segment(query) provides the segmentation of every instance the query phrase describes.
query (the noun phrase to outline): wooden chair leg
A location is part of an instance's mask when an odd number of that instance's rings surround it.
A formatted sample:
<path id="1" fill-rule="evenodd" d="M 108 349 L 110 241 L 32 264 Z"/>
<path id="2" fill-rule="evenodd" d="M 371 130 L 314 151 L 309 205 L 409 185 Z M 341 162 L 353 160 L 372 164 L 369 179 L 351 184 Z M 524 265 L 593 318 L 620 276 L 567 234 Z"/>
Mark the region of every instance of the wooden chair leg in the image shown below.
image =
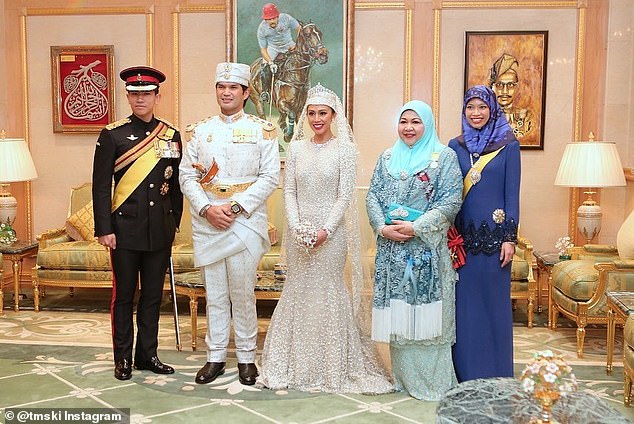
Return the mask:
<path id="1" fill-rule="evenodd" d="M 533 323 L 534 307 L 533 298 L 532 300 L 529 296 L 527 308 L 528 324 L 528 328 L 533 328 Z"/>
<path id="2" fill-rule="evenodd" d="M 190 294 L 190 320 L 191 328 L 192 346 L 192 350 L 196 352 L 197 344 L 197 311 L 198 305 L 197 298 L 195 294 Z"/>
<path id="3" fill-rule="evenodd" d="M 557 328 L 557 324 L 559 313 L 555 306 L 552 309 L 551 315 L 552 314 L 551 326 L 553 330 L 556 330 Z"/>
<path id="4" fill-rule="evenodd" d="M 632 396 L 631 392 L 632 388 L 632 381 L 630 377 L 626 371 L 624 374 L 624 405 L 626 406 L 630 406 L 631 404 Z"/>
<path id="5" fill-rule="evenodd" d="M 578 358 L 583 358 L 583 348 L 586 331 L 585 332 L 585 327 L 583 324 L 579 324 L 576 334 L 577 336 L 577 354 Z"/>

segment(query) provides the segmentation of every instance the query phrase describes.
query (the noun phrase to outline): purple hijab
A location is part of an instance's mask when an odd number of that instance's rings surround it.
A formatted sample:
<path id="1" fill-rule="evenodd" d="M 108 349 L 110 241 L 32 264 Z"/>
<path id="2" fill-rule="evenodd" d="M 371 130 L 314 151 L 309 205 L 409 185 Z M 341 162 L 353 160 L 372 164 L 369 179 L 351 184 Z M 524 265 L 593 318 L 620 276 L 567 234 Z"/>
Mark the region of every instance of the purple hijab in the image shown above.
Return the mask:
<path id="1" fill-rule="evenodd" d="M 467 90 L 465 94 L 462 113 L 462 138 L 467 149 L 471 154 L 476 153 L 482 155 L 496 150 L 516 140 L 512 129 L 499 105 L 495 94 L 490 88 L 483 85 L 477 85 Z M 468 122 L 465 116 L 465 111 L 467 103 L 474 98 L 478 98 L 487 104 L 490 110 L 490 117 L 486 124 L 480 129 L 473 128 Z"/>

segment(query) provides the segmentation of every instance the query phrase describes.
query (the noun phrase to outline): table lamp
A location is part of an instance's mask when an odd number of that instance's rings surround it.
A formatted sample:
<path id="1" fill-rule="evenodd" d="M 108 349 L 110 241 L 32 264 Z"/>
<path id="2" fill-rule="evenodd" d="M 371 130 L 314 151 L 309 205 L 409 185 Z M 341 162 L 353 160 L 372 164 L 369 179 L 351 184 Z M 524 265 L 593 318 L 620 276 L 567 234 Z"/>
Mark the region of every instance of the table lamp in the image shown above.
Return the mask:
<path id="1" fill-rule="evenodd" d="M 555 179 L 555 185 L 561 186 L 586 188 L 585 193 L 588 197 L 577 210 L 577 225 L 578 229 L 588 243 L 600 233 L 602 212 L 600 207 L 591 196 L 596 193 L 592 188 L 626 186 L 623 170 L 615 143 L 611 142 L 595 141 L 593 133 L 589 133 L 589 141 L 572 142 L 567 144 Z"/>
<path id="2" fill-rule="evenodd" d="M 10 183 L 15 182 L 29 181 L 37 178 L 37 173 L 27 145 L 24 139 L 6 138 L 6 134 L 4 130 L 0 130 L 0 223 L 12 227 L 16 217 L 17 211 L 17 200 L 13 197 L 9 191 Z"/>

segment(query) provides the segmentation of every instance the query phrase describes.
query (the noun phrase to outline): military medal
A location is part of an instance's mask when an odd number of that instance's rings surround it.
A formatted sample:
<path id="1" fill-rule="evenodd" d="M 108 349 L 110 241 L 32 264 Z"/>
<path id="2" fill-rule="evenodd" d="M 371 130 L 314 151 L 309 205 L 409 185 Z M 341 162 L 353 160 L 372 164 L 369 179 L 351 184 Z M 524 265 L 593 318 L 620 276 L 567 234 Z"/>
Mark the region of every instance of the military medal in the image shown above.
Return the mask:
<path id="1" fill-rule="evenodd" d="M 438 167 L 439 165 L 438 161 L 439 157 L 439 153 L 435 152 L 433 152 L 431 157 L 432 161 L 430 165 L 431 168 L 434 169 Z"/>
<path id="2" fill-rule="evenodd" d="M 164 175 L 165 179 L 169 179 L 172 177 L 173 173 L 173 169 L 171 165 L 169 165 L 165 168 Z"/>
<path id="3" fill-rule="evenodd" d="M 477 184 L 481 179 L 481 174 L 479 170 L 475 168 L 472 168 L 469 173 L 469 177 L 473 184 Z"/>
<path id="4" fill-rule="evenodd" d="M 481 174 L 480 170 L 475 167 L 474 164 L 473 157 L 475 157 L 478 159 L 480 155 L 478 153 L 474 153 L 469 155 L 470 160 L 471 164 L 471 168 L 469 172 L 469 177 L 471 181 L 474 185 L 478 183 L 481 179 Z M 477 163 L 477 159 L 476 162 L 474 163 Z"/>

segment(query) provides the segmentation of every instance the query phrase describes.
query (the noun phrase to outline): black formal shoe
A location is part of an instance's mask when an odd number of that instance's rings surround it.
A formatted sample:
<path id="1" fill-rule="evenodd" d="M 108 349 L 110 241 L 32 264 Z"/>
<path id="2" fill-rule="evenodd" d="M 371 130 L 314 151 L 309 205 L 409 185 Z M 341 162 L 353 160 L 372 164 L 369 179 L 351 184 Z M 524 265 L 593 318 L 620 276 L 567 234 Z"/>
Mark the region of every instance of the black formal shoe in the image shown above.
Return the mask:
<path id="1" fill-rule="evenodd" d="M 114 376 L 119 380 L 128 380 L 131 378 L 132 372 L 131 360 L 125 358 L 120 360 L 115 363 Z"/>
<path id="2" fill-rule="evenodd" d="M 138 370 L 148 370 L 154 373 L 159 374 L 174 374 L 174 368 L 168 365 L 162 363 L 157 356 L 153 356 L 153 357 L 143 363 L 139 361 L 135 361 L 135 368 Z"/>
<path id="3" fill-rule="evenodd" d="M 253 363 L 248 363 L 244 364 L 238 363 L 239 379 L 240 383 L 244 385 L 254 385 L 256 382 L 256 378 L 259 374 L 256 365 Z"/>
<path id="4" fill-rule="evenodd" d="M 206 384 L 211 382 L 215 380 L 219 376 L 224 374 L 225 370 L 225 362 L 207 362 L 197 373 L 195 380 L 196 383 L 201 384 Z"/>

